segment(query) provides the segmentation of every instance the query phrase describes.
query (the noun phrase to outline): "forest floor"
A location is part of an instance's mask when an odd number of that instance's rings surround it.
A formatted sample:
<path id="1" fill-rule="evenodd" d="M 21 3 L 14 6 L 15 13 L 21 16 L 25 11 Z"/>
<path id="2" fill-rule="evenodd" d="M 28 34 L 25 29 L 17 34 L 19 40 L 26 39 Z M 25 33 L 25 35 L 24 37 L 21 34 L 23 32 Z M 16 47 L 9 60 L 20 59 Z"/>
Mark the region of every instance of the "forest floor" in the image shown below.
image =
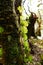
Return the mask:
<path id="1" fill-rule="evenodd" d="M 33 57 L 33 61 L 30 63 L 28 64 L 31 65 L 43 65 L 43 40 L 40 40 L 36 38 L 33 37 L 29 39 L 29 43 L 31 48 L 31 53 Z"/>

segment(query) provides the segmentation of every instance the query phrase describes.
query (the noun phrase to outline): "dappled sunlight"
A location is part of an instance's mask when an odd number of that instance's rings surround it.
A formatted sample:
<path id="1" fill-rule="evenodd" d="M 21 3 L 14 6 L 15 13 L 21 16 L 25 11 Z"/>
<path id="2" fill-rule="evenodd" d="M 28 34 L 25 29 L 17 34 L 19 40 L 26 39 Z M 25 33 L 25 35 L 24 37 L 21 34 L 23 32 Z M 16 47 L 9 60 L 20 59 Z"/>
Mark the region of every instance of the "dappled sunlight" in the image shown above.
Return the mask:
<path id="1" fill-rule="evenodd" d="M 39 22 L 38 24 L 38 21 L 36 25 L 36 22 L 34 26 L 35 28 L 35 33 L 40 25 L 40 30 L 41 36 L 37 36 L 38 39 L 43 39 L 43 29 L 42 31 L 43 27 L 43 0 L 28 0 L 30 1 L 26 0 L 22 0 L 22 6 L 24 7 L 24 11 L 21 13 L 24 15 L 25 18 L 27 14 L 29 17 L 31 14 L 31 12 L 33 12 L 37 15 Z M 40 23 L 41 21 L 41 25 Z M 24 1 L 25 1 L 25 2 L 24 3 Z M 23 13 L 24 13 L 25 14 L 23 14 Z"/>
<path id="2" fill-rule="evenodd" d="M 0 0 L 0 65 L 43 65 L 43 0 L 2 0 L 4 1 Z"/>

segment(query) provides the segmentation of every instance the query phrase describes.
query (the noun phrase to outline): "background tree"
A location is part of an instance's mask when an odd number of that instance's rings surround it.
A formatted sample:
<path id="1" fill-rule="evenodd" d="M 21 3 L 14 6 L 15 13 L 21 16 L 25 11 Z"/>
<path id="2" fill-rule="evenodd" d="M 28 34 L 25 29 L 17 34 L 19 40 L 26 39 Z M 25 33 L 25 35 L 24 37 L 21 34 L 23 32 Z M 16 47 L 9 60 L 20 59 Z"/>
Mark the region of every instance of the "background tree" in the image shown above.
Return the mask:
<path id="1" fill-rule="evenodd" d="M 18 29 L 16 24 L 16 20 L 17 21 L 15 16 L 17 15 L 13 14 L 13 1 L 9 0 L 10 1 L 6 0 L 3 0 L 5 1 L 0 0 L 0 6 L 1 4 L 0 8 L 1 12 L 0 13 L 0 30 L 1 28 L 0 33 L 0 42 L 2 42 L 2 44 L 4 51 L 4 60 L 5 60 L 4 64 L 7 65 L 12 65 L 16 64 L 16 60 L 18 62 L 17 58 L 18 60 L 19 49 L 18 47 L 19 43 L 19 36 Z"/>

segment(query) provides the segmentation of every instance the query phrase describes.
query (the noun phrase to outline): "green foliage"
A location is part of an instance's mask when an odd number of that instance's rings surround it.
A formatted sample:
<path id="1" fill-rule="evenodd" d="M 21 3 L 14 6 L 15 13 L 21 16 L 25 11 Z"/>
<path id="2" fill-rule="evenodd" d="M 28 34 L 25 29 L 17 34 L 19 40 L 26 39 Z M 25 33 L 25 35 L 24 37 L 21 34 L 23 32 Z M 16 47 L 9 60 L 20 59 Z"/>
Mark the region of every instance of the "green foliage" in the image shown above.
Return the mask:
<path id="1" fill-rule="evenodd" d="M 1 49 L 0 47 L 0 57 L 2 57 L 3 51 L 2 47 Z"/>
<path id="2" fill-rule="evenodd" d="M 25 26 L 21 26 L 20 29 L 21 33 L 23 34 L 28 32 L 27 28 Z"/>
<path id="3" fill-rule="evenodd" d="M 30 49 L 27 47 L 29 47 L 27 39 L 25 42 L 24 40 L 24 47 L 28 49 L 26 50 Z"/>
<path id="4" fill-rule="evenodd" d="M 26 17 L 22 15 L 21 17 L 20 15 L 20 20 L 23 21 L 27 21 L 25 20 L 26 18 Z"/>
<path id="5" fill-rule="evenodd" d="M 22 13 L 23 9 L 23 7 L 18 6 L 17 8 L 20 13 Z"/>
<path id="6" fill-rule="evenodd" d="M 22 21 L 21 19 L 20 24 L 23 26 L 28 26 L 28 22 L 26 21 Z"/>
<path id="7" fill-rule="evenodd" d="M 43 60 L 43 54 L 40 55 L 41 60 Z"/>
<path id="8" fill-rule="evenodd" d="M 33 59 L 32 56 L 32 55 L 29 55 L 28 59 L 31 63 Z"/>
<path id="9" fill-rule="evenodd" d="M 3 33 L 4 32 L 4 28 L 0 26 L 0 33 Z"/>
<path id="10" fill-rule="evenodd" d="M 6 60 L 5 60 L 5 65 L 28 65 L 26 64 L 27 62 L 32 62 L 32 55 L 30 55 L 30 51 L 31 51 L 30 47 L 29 47 L 28 36 L 27 37 L 28 29 L 27 28 L 29 24 L 28 20 L 26 18 L 24 14 L 22 14 L 23 8 L 20 6 L 18 7 L 18 9 L 20 13 L 20 21 L 15 20 L 15 17 L 16 17 L 15 14 L 12 14 L 13 13 L 13 10 L 12 10 L 13 7 L 11 6 L 14 5 L 11 3 L 11 1 L 13 2 L 13 0 L 9 0 L 9 1 L 5 0 L 0 2 L 2 2 L 2 5 L 0 9 L 1 9 L 1 12 L 0 13 L 4 15 L 1 15 L 3 17 L 3 19 L 5 19 L 4 21 L 2 21 L 2 25 L 5 20 L 6 23 L 5 23 L 5 26 L 6 27 L 5 30 L 7 29 L 8 31 L 10 31 L 10 33 L 6 31 L 4 31 L 4 27 L 2 27 L 0 26 L 0 34 L 2 34 L 3 32 L 6 32 L 3 35 L 0 35 L 0 36 L 2 36 L 2 37 L 0 37 L 0 38 L 2 38 L 1 40 L 4 40 L 2 42 L 3 43 L 3 46 L 5 51 L 5 58 Z M 18 24 L 18 22 L 20 22 L 20 28 L 18 32 L 18 29 L 15 24 L 16 22 L 17 21 L 17 24 Z M 3 53 L 3 49 L 2 48 L 0 48 L 0 57 L 2 56 Z M 21 42 L 22 44 L 20 44 L 20 40 L 19 37 L 20 37 L 20 35 L 22 36 L 23 39 L 23 42 Z M 43 55 L 40 56 L 43 61 Z M 9 28 L 11 28 L 11 31 L 9 30 Z M 14 19 L 13 16 L 15 16 Z M 19 35 L 19 33 L 21 34 Z M 19 0 L 17 1 L 18 2 Z M 19 27 L 19 24 L 18 27 Z M 4 4 L 6 4 L 4 5 Z M 4 6 L 2 7 L 2 6 Z M 7 23 L 7 22 L 9 22 Z M 14 25 L 12 26 L 12 25 Z M 9 5 L 8 5 L 9 4 Z M 2 8 L 2 9 L 1 8 Z M 18 14 L 19 15 L 19 14 Z M 28 17 L 28 16 L 27 17 Z M 19 18 L 19 17 L 18 17 Z M 11 27 L 10 27 L 11 26 Z M 7 29 L 8 28 L 8 29 Z M 4 43 L 3 43 L 4 42 Z"/>
<path id="11" fill-rule="evenodd" d="M 26 17 L 25 17 L 22 15 L 23 8 L 19 6 L 19 8 L 18 8 L 19 11 L 20 12 L 21 16 L 20 16 L 20 30 L 18 31 L 18 30 L 15 24 L 17 20 L 15 20 L 15 18 L 13 19 L 13 14 L 12 13 L 14 13 L 12 12 L 12 5 L 11 5 L 11 0 L 10 1 L 8 1 L 8 3 L 5 1 L 7 4 L 9 3 L 10 4 L 8 8 L 7 5 L 6 6 L 7 8 L 5 9 L 5 6 L 4 6 L 4 11 L 7 11 L 5 12 L 5 15 L 2 16 L 5 17 L 5 20 L 4 21 L 8 21 L 8 23 L 6 22 L 5 26 L 6 27 L 4 32 L 4 28 L 0 26 L 0 33 L 6 32 L 1 36 L 5 38 L 3 39 L 4 41 L 3 42 L 5 43 L 3 44 L 4 50 L 5 50 L 5 58 L 6 60 L 5 60 L 5 65 L 26 65 L 26 63 L 30 61 L 31 62 L 32 61 L 32 57 L 30 56 L 30 48 L 29 49 L 28 36 L 27 37 L 28 29 L 27 29 L 27 26 L 28 26 L 28 21 L 26 21 Z M 22 36 L 23 39 L 23 43 L 21 41 L 22 45 L 20 44 L 20 39 L 19 39 L 20 35 Z M 2 48 L 0 48 L 0 57 L 2 55 Z M 10 31 L 10 33 L 5 30 L 8 29 L 9 31 Z M 14 25 L 10 27 L 10 23 L 11 25 Z M 9 11 L 10 9 L 9 8 L 11 8 L 11 11 Z M 9 28 L 11 29 L 11 31 L 9 30 Z M 8 20 L 7 18 L 9 18 Z M 19 35 L 19 33 L 21 34 Z M 18 23 L 19 21 L 17 22 Z M 7 15 L 5 16 L 5 15 Z M 8 24 L 6 25 L 6 24 Z M 8 15 L 9 14 L 9 15 Z M 14 23 L 14 24 L 13 23 Z M 23 45 L 23 46 L 22 46 Z M 29 56 L 30 56 L 30 57 Z"/>
<path id="12" fill-rule="evenodd" d="M 21 14 L 20 19 L 20 33 L 23 39 L 23 43 L 22 43 L 24 47 L 24 56 L 21 56 L 25 58 L 22 60 L 26 63 L 25 64 L 30 61 L 31 63 L 32 59 L 32 55 L 31 57 L 30 52 L 31 48 L 30 50 L 28 40 L 27 32 L 28 34 L 28 29 L 27 28 L 29 23 L 27 19 L 26 21 L 25 15 L 24 17 L 23 14 Z M 20 8 L 21 8 L 19 5 L 19 10 L 20 12 Z"/>
<path id="13" fill-rule="evenodd" d="M 30 54 L 29 57 L 24 57 L 24 62 L 32 62 L 32 56 Z"/>
<path id="14" fill-rule="evenodd" d="M 26 41 L 28 38 L 26 34 L 23 34 L 23 39 Z"/>

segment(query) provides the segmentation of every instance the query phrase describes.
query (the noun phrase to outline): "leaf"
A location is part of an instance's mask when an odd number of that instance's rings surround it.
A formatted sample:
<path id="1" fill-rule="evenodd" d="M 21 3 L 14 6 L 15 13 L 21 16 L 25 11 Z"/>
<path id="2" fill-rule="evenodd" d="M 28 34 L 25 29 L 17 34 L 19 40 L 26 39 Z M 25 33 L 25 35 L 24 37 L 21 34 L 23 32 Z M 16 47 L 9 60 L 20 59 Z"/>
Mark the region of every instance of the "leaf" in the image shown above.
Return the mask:
<path id="1" fill-rule="evenodd" d="M 20 21 L 20 24 L 24 26 L 28 26 L 28 22 L 26 21 Z"/>
<path id="2" fill-rule="evenodd" d="M 20 20 L 23 20 L 21 21 L 26 20 L 26 17 L 22 16 L 20 16 Z"/>
<path id="3" fill-rule="evenodd" d="M 24 57 L 24 62 L 32 62 L 33 57 L 31 56 L 33 55 L 28 55 L 30 56 Z"/>
<path id="4" fill-rule="evenodd" d="M 23 7 L 22 6 L 18 6 L 17 9 L 17 11 L 18 9 L 21 14 L 23 10 Z"/>
<path id="5" fill-rule="evenodd" d="M 28 38 L 26 34 L 24 34 L 23 37 L 24 40 L 27 40 Z"/>
<path id="6" fill-rule="evenodd" d="M 23 26 L 21 26 L 20 29 L 22 33 L 27 33 L 28 32 L 27 27 Z"/>
<path id="7" fill-rule="evenodd" d="M 31 63 L 33 58 L 32 56 L 33 55 L 29 55 L 28 59 Z"/>
<path id="8" fill-rule="evenodd" d="M 28 41 L 24 41 L 24 46 L 27 47 L 28 47 Z"/>
<path id="9" fill-rule="evenodd" d="M 24 62 L 28 62 L 28 58 L 24 58 Z"/>
<path id="10" fill-rule="evenodd" d="M 24 41 L 24 47 L 26 52 L 29 51 L 30 51 L 29 44 L 28 46 L 28 41 Z"/>

